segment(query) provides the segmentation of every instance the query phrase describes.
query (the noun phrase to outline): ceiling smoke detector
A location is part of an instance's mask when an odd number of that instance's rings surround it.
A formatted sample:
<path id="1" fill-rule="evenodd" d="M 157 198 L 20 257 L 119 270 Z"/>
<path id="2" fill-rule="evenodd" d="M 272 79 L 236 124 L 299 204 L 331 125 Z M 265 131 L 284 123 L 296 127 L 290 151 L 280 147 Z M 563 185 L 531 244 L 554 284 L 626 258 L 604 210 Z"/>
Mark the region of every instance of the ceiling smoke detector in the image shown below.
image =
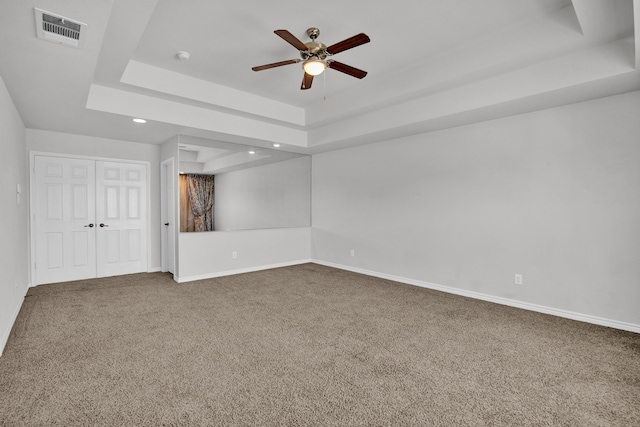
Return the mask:
<path id="1" fill-rule="evenodd" d="M 185 51 L 178 51 L 176 55 L 182 61 L 187 61 L 190 57 L 190 53 Z"/>
<path id="2" fill-rule="evenodd" d="M 37 38 L 47 40 L 56 43 L 76 48 L 82 48 L 84 44 L 87 24 L 64 17 L 60 15 L 45 11 L 38 8 L 34 8 L 35 14 Z"/>

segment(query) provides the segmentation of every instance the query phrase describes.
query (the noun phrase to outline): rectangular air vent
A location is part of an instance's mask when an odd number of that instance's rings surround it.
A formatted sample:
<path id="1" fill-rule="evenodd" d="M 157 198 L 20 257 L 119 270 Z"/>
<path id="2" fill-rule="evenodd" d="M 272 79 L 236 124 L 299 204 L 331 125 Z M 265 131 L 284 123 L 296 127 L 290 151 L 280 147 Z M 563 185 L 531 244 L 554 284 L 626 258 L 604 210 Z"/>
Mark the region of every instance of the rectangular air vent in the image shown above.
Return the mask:
<path id="1" fill-rule="evenodd" d="M 86 30 L 86 24 L 49 12 L 34 7 L 36 23 L 37 37 L 42 39 L 72 47 L 79 48 L 83 47 Z"/>

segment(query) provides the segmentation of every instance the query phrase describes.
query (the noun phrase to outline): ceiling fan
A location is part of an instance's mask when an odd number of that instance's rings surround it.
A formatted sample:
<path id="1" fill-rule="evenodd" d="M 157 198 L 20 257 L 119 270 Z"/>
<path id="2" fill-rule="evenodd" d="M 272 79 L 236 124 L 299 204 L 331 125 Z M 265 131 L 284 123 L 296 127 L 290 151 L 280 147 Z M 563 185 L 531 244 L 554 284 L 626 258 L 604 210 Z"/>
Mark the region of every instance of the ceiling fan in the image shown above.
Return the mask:
<path id="1" fill-rule="evenodd" d="M 328 47 L 325 45 L 316 41 L 320 33 L 319 28 L 309 28 L 306 32 L 311 39 L 310 42 L 304 43 L 287 30 L 275 30 L 274 33 L 290 44 L 300 52 L 301 59 L 294 59 L 253 67 L 252 71 L 259 71 L 296 63 L 303 62 L 304 75 L 301 86 L 301 90 L 305 90 L 311 88 L 314 76 L 321 74 L 327 67 L 360 79 L 364 78 L 367 74 L 367 72 L 328 58 L 328 57 L 363 44 L 370 42 L 370 38 L 366 34 L 361 33 L 334 44 Z"/>

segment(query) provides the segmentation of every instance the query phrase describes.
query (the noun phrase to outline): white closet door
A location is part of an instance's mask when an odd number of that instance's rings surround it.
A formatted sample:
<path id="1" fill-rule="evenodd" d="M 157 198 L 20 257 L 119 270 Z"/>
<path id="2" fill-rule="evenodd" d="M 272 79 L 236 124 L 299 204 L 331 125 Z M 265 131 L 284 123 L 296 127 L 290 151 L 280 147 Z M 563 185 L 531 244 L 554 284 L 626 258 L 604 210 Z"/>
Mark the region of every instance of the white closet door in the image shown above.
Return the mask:
<path id="1" fill-rule="evenodd" d="M 101 277 L 142 272 L 147 272 L 147 176 L 146 165 L 96 161 L 96 191 L 97 277 Z"/>
<path id="2" fill-rule="evenodd" d="M 35 182 L 34 217 L 35 221 L 35 284 L 41 284 L 82 279 L 96 276 L 96 264 L 95 190 L 95 161 L 53 157 L 35 156 L 34 174 Z"/>

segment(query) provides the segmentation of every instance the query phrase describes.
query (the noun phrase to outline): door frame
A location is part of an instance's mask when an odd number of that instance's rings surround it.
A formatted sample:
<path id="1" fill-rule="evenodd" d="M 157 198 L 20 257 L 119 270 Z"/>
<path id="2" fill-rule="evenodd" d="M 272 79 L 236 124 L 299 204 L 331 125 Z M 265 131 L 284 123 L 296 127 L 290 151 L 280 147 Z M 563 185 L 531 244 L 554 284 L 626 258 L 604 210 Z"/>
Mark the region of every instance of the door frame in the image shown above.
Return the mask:
<path id="1" fill-rule="evenodd" d="M 162 272 L 172 271 L 174 278 L 177 277 L 176 243 L 178 238 L 176 230 L 176 222 L 180 220 L 176 216 L 175 172 L 175 162 L 173 156 L 169 159 L 162 161 L 160 166 L 161 174 L 160 192 L 161 198 L 161 244 Z M 172 229 L 169 227 L 165 228 L 164 224 L 167 220 L 170 209 L 173 211 L 173 225 L 174 243 L 173 247 L 169 247 L 168 242 L 168 234 Z M 173 251 L 173 268 L 169 269 L 169 261 L 168 259 L 169 251 Z M 166 170 L 171 166 L 171 174 Z"/>
<path id="2" fill-rule="evenodd" d="M 34 210 L 35 202 L 35 156 L 59 157 L 62 158 L 114 162 L 137 164 L 146 166 L 147 183 L 146 194 L 146 207 L 147 237 L 147 272 L 152 271 L 151 266 L 151 217 L 151 162 L 147 161 L 80 155 L 61 153 L 57 153 L 38 151 L 29 151 L 29 228 L 29 234 L 30 246 L 29 253 L 30 257 L 29 262 L 29 281 L 32 286 L 36 286 L 35 281 L 36 240 L 35 231 L 35 214 Z"/>

